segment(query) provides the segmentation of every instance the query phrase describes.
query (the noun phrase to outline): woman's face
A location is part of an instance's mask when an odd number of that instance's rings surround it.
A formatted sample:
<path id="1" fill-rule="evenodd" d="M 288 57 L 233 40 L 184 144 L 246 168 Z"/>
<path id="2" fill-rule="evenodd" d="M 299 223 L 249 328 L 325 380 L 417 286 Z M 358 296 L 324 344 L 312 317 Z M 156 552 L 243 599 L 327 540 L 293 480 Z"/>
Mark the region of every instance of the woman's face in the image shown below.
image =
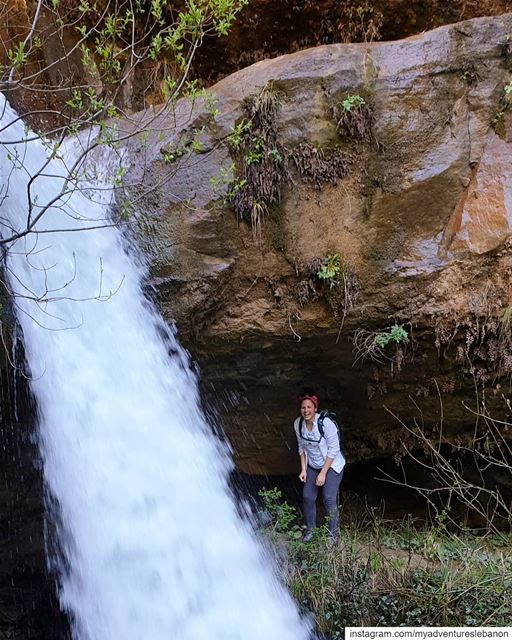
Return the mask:
<path id="1" fill-rule="evenodd" d="M 302 417 L 306 420 L 310 420 L 314 418 L 315 412 L 315 406 L 313 402 L 309 399 L 304 399 L 301 404 L 300 408 Z"/>

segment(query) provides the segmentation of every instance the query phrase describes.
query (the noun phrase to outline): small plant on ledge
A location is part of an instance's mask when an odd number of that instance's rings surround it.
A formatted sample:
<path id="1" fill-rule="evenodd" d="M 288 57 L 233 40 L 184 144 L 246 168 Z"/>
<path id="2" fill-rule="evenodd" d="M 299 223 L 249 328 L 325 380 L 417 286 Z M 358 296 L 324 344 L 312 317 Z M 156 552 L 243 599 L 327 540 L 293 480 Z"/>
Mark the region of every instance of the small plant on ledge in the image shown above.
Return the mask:
<path id="1" fill-rule="evenodd" d="M 391 372 L 393 375 L 394 370 L 400 371 L 404 357 L 404 351 L 409 342 L 409 336 L 406 330 L 402 325 L 396 323 L 385 329 L 378 331 L 371 331 L 364 329 L 357 329 L 352 339 L 353 343 L 354 360 L 354 364 L 361 360 L 369 359 L 379 363 L 389 362 L 391 367 Z"/>
<path id="2" fill-rule="evenodd" d="M 336 128 L 342 137 L 369 143 L 376 144 L 376 140 L 373 131 L 373 108 L 368 99 L 358 94 L 348 94 L 334 107 L 333 112 L 336 123 Z"/>
<path id="3" fill-rule="evenodd" d="M 399 344 L 408 342 L 408 335 L 406 331 L 402 325 L 395 324 L 387 331 L 383 331 L 376 334 L 374 338 L 374 342 L 376 346 L 382 349 L 387 346 L 391 343 Z"/>
<path id="4" fill-rule="evenodd" d="M 342 100 L 341 104 L 341 108 L 342 112 L 352 112 L 357 110 L 361 108 L 365 103 L 364 98 L 359 95 L 348 95 Z"/>
<path id="5" fill-rule="evenodd" d="M 505 114 L 511 111 L 512 103 L 512 79 L 503 88 L 500 98 L 498 107 L 491 124 L 495 131 L 502 139 L 506 139 L 507 135 L 505 119 Z"/>
<path id="6" fill-rule="evenodd" d="M 357 296 L 358 283 L 356 273 L 353 267 L 338 253 L 332 253 L 325 256 L 320 262 L 316 262 L 313 274 L 324 283 L 328 283 L 329 287 L 323 289 L 323 294 L 335 317 L 342 318 L 337 336 L 336 343 L 338 342 L 342 331 L 347 314 L 353 310 Z"/>
<path id="7" fill-rule="evenodd" d="M 340 257 L 338 253 L 328 254 L 322 261 L 316 274 L 318 278 L 329 283 L 330 288 L 332 288 L 338 284 L 338 276 L 341 270 Z"/>

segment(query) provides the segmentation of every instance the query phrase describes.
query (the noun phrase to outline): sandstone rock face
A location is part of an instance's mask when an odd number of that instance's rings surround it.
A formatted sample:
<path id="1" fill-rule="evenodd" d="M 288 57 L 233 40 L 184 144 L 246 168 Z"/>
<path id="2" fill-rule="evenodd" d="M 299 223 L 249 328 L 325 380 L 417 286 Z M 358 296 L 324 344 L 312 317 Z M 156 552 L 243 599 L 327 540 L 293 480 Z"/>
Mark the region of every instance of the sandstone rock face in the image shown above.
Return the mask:
<path id="1" fill-rule="evenodd" d="M 395 454 L 399 450 L 400 425 L 390 411 L 407 420 L 421 411 L 427 423 L 434 425 L 443 414 L 448 435 L 463 434 L 474 421 L 461 404 L 472 399 L 475 375 L 491 384 L 480 327 L 496 338 L 500 316 L 510 303 L 511 145 L 491 128 L 509 75 L 505 43 L 512 30 L 512 15 L 462 22 L 398 42 L 324 46 L 258 63 L 231 76 L 211 88 L 217 113 L 200 101 L 179 103 L 175 114 L 145 112 L 121 126 L 126 134 L 143 120 L 151 124 L 146 135 L 133 138 L 129 146 L 128 189 L 139 211 L 139 237 L 151 263 L 151 276 L 167 319 L 176 322 L 181 339 L 200 366 L 204 401 L 223 422 L 239 468 L 250 473 L 294 473 L 297 466 L 291 423 L 297 412 L 296 398 L 302 384 L 316 385 L 323 404 L 338 412 L 344 425 L 349 462 Z M 277 127 L 280 144 L 288 149 L 292 180 L 283 188 L 281 205 L 270 207 L 264 217 L 261 241 L 254 241 L 248 220 L 237 220 L 230 205 L 223 202 L 234 151 L 225 143 L 235 124 L 246 118 L 245 101 L 268 85 L 280 97 Z M 337 153 L 348 159 L 349 169 L 343 177 L 318 189 L 302 181 L 293 161 L 307 142 L 324 158 Z M 334 112 L 344 97 L 361 93 L 373 107 L 373 139 L 369 143 L 338 134 Z M 396 323 L 404 325 L 410 337 L 404 360 L 391 349 L 378 362 L 353 349 L 356 330 L 379 331 Z M 340 282 L 332 287 L 315 276 L 321 258 L 338 253 L 341 261 Z M 165 150 L 181 145 L 193 135 L 201 136 L 202 146 L 170 163 L 163 160 Z M 354 286 L 355 304 L 348 304 L 343 286 Z M 472 358 L 463 371 L 453 356 Z M 147 194 L 140 199 L 140 180 Z"/>
<path id="2" fill-rule="evenodd" d="M 511 235 L 512 185 L 510 178 L 510 170 L 512 166 L 512 148 L 509 142 L 504 141 L 493 131 L 489 131 L 484 150 L 472 177 L 455 210 L 452 222 L 448 227 L 451 235 L 448 250 L 456 253 L 468 252 L 482 254 L 500 247 Z"/>

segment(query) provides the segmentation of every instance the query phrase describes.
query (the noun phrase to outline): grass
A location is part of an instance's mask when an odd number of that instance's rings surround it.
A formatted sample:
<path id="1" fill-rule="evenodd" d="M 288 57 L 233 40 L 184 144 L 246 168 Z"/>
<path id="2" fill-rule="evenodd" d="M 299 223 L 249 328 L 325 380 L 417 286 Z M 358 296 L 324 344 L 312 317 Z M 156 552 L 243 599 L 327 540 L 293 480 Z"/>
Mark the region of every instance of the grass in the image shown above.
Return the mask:
<path id="1" fill-rule="evenodd" d="M 372 514 L 365 520 L 341 527 L 339 539 L 333 548 L 327 544 L 327 534 L 323 526 L 317 530 L 311 542 L 303 544 L 297 511 L 282 501 L 279 492 L 270 492 L 262 492 L 266 510 L 270 517 L 270 522 L 263 531 L 271 549 L 279 559 L 281 575 L 302 611 L 314 614 L 318 632 L 334 640 L 344 638 L 344 626 L 507 626 L 512 618 L 512 557 L 510 553 L 512 539 L 481 537 L 447 531 L 442 514 L 432 526 L 416 527 L 411 518 L 398 523 L 379 520 Z"/>

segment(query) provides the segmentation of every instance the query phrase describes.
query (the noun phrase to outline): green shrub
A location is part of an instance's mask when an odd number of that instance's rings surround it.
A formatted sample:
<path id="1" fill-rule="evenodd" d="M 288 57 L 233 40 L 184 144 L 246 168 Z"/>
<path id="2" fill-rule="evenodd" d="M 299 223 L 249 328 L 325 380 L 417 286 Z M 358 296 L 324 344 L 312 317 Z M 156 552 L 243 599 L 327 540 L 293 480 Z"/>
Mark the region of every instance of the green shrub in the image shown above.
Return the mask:
<path id="1" fill-rule="evenodd" d="M 377 144 L 373 129 L 374 121 L 374 111 L 369 97 L 364 97 L 358 94 L 348 94 L 338 103 L 333 107 L 333 113 L 337 129 L 342 138 L 369 143 L 373 146 Z"/>
<path id="2" fill-rule="evenodd" d="M 341 103 L 341 107 L 342 111 L 347 112 L 351 112 L 358 109 L 365 104 L 365 100 L 359 95 L 348 95 L 343 99 Z"/>
<path id="3" fill-rule="evenodd" d="M 300 609 L 314 614 L 318 632 L 334 640 L 343 639 L 345 626 L 507 626 L 512 616 L 512 561 L 508 548 L 497 547 L 485 538 L 480 538 L 467 534 L 452 534 L 446 529 L 442 513 L 433 526 L 415 527 L 411 519 L 397 523 L 381 522 L 373 516 L 370 526 L 351 524 L 341 529 L 339 539 L 334 547 L 328 546 L 325 527 L 319 527 L 310 543 L 302 542 L 294 508 L 282 501 L 281 492 L 274 490 L 260 492 L 272 521 L 264 531 L 270 532 L 280 565 L 288 565 L 284 578 Z M 283 545 L 287 562 L 283 564 Z"/>
<path id="4" fill-rule="evenodd" d="M 387 331 L 378 332 L 374 338 L 374 342 L 380 349 L 385 348 L 388 344 L 393 343 L 398 344 L 401 342 L 405 343 L 408 342 L 408 336 L 407 332 L 402 325 L 395 324 Z"/>
<path id="5" fill-rule="evenodd" d="M 293 528 L 297 517 L 297 513 L 295 508 L 282 500 L 282 492 L 276 488 L 267 490 L 263 489 L 258 492 L 263 501 L 263 507 L 271 519 L 273 530 L 280 532 L 285 532 L 289 533 Z"/>
<path id="6" fill-rule="evenodd" d="M 340 256 L 337 252 L 333 254 L 329 254 L 323 259 L 319 268 L 316 274 L 319 279 L 325 280 L 330 282 L 331 286 L 334 284 L 341 270 Z"/>

